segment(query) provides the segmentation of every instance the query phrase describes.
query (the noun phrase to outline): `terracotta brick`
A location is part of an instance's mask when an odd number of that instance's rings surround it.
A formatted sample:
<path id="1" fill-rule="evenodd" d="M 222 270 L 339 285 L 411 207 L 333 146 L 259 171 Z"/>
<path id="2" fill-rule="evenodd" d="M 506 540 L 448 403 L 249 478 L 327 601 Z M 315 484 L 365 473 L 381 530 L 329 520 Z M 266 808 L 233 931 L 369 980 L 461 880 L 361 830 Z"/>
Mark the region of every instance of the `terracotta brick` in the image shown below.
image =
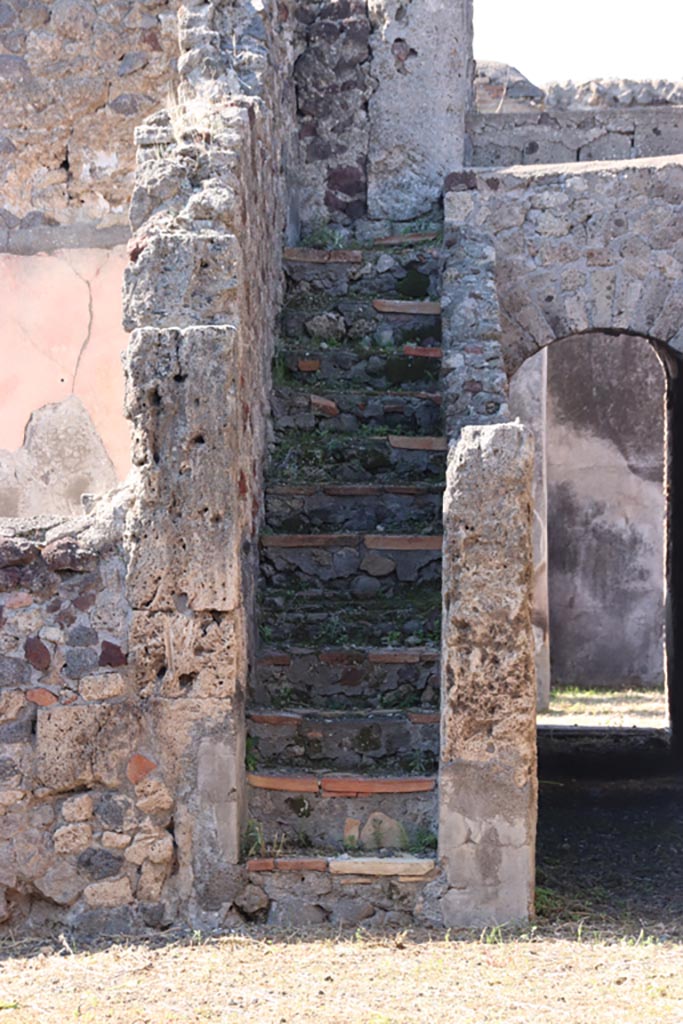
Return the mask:
<path id="1" fill-rule="evenodd" d="M 252 773 L 247 773 L 247 781 L 252 787 L 275 791 L 303 793 L 319 793 L 319 782 L 314 776 L 287 776 L 263 775 Z"/>
<path id="2" fill-rule="evenodd" d="M 261 537 L 262 547 L 283 548 L 323 548 L 339 546 L 347 547 L 357 545 L 361 539 L 359 534 L 274 534 Z"/>
<path id="3" fill-rule="evenodd" d="M 381 650 L 369 652 L 368 657 L 369 662 L 376 664 L 417 664 L 420 660 L 420 656 L 418 652 L 413 649 L 411 650 Z"/>
<path id="4" fill-rule="evenodd" d="M 25 696 L 28 701 L 42 707 L 46 707 L 54 704 L 58 702 L 58 697 L 48 689 L 42 688 L 34 688 L 27 691 Z"/>
<path id="5" fill-rule="evenodd" d="M 438 724 L 440 721 L 440 715 L 438 711 L 432 712 L 408 712 L 408 718 L 411 723 L 416 724 Z"/>
<path id="6" fill-rule="evenodd" d="M 126 771 L 127 776 L 130 782 L 135 785 L 156 769 L 157 765 L 153 761 L 141 754 L 134 754 L 129 760 Z"/>
<path id="7" fill-rule="evenodd" d="M 320 359 L 307 359 L 303 358 L 298 360 L 297 367 L 300 372 L 307 373 L 317 372 L 320 368 Z"/>
<path id="8" fill-rule="evenodd" d="M 388 313 L 414 315 L 428 315 L 432 316 L 441 314 L 441 304 L 437 301 L 424 301 L 381 299 L 374 299 L 372 305 L 377 312 Z"/>
<path id="9" fill-rule="evenodd" d="M 370 534 L 364 536 L 363 540 L 366 547 L 371 550 L 441 551 L 443 539 L 441 535 L 392 535 Z"/>
<path id="10" fill-rule="evenodd" d="M 323 872 L 327 871 L 328 864 L 327 859 L 321 858 L 275 858 L 275 869 L 280 872 L 297 871 L 304 871 Z"/>
<path id="11" fill-rule="evenodd" d="M 298 726 L 302 720 L 301 716 L 289 713 L 266 713 L 248 712 L 248 718 L 255 724 L 259 724 L 277 726 Z"/>
<path id="12" fill-rule="evenodd" d="M 392 235 L 374 240 L 374 246 L 401 246 L 409 244 L 417 244 L 435 240 L 438 236 L 438 231 L 431 231 L 427 232 L 413 232 L 404 234 Z"/>
<path id="13" fill-rule="evenodd" d="M 258 659 L 257 665 L 261 666 L 289 666 L 291 663 L 291 658 L 289 654 L 277 653 L 276 654 L 268 655 Z"/>
<path id="14" fill-rule="evenodd" d="M 438 493 L 438 491 L 432 487 L 426 488 L 417 486 L 403 485 L 398 485 L 387 488 L 388 492 L 392 494 L 409 496 L 418 495 L 429 493 Z M 439 488 L 440 492 L 444 488 Z"/>
<path id="15" fill-rule="evenodd" d="M 354 664 L 364 660 L 364 656 L 361 652 L 356 651 L 322 650 L 319 655 L 319 660 L 325 664 Z"/>
<path id="16" fill-rule="evenodd" d="M 274 495 L 292 496 L 297 495 L 312 495 L 316 493 L 319 487 L 313 485 L 284 485 L 279 484 L 275 485 L 269 485 L 267 489 L 268 493 Z"/>
<path id="17" fill-rule="evenodd" d="M 425 451 L 446 452 L 448 449 L 448 439 L 444 437 L 407 436 L 403 435 L 388 435 L 388 441 L 391 447 L 395 449 L 419 451 Z"/>
<path id="18" fill-rule="evenodd" d="M 247 871 L 255 872 L 274 871 L 275 869 L 275 858 L 254 858 L 252 859 L 248 859 L 246 865 Z"/>
<path id="19" fill-rule="evenodd" d="M 333 485 L 324 487 L 323 492 L 329 496 L 359 497 L 370 496 L 375 496 L 382 493 L 382 488 L 377 485 L 367 485 L 352 484 L 348 485 Z"/>
<path id="20" fill-rule="evenodd" d="M 312 411 L 317 412 L 324 416 L 332 418 L 338 416 L 340 411 L 338 405 L 333 400 L 317 395 L 310 395 L 310 404 Z"/>
<path id="21" fill-rule="evenodd" d="M 19 591 L 9 595 L 4 600 L 4 606 L 8 609 L 19 609 L 27 607 L 33 603 L 33 595 L 23 591 Z"/>
<path id="22" fill-rule="evenodd" d="M 403 346 L 403 355 L 408 356 L 426 358 L 441 359 L 443 356 L 443 350 L 439 347 L 429 347 L 407 344 Z"/>
<path id="23" fill-rule="evenodd" d="M 335 777 L 331 776 L 322 779 L 322 795 L 333 797 L 338 796 L 354 796 L 370 794 L 409 793 L 432 791 L 435 787 L 435 779 L 431 778 L 412 776 L 397 778 L 357 777 Z"/>
<path id="24" fill-rule="evenodd" d="M 291 262 L 318 263 L 324 264 L 331 263 L 346 263 L 357 264 L 362 262 L 364 256 L 360 250 L 329 250 L 306 248 L 284 248 L 284 259 Z"/>

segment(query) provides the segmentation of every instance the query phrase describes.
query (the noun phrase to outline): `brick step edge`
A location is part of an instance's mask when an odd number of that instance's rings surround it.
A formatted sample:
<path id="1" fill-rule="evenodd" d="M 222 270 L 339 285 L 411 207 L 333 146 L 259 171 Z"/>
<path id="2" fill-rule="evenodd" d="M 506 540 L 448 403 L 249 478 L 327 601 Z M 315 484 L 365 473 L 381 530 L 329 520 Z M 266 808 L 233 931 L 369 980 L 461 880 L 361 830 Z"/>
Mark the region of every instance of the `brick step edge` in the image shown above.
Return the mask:
<path id="1" fill-rule="evenodd" d="M 336 250 L 318 249 L 311 247 L 290 247 L 284 249 L 283 255 L 284 261 L 293 262 L 323 264 L 335 263 L 352 264 L 359 264 L 363 262 L 363 251 L 356 249 L 340 249 Z"/>
<path id="2" fill-rule="evenodd" d="M 337 350 L 357 357 L 360 362 L 374 355 L 385 358 L 389 355 L 433 359 L 443 359 L 443 347 L 424 346 L 409 344 L 405 344 L 394 353 L 388 353 L 383 349 L 371 350 L 361 355 L 353 350 Z M 278 350 L 285 355 L 288 351 L 297 356 L 297 368 L 300 373 L 317 373 L 321 368 L 321 356 L 313 354 L 304 354 L 300 347 L 289 348 L 285 345 Z"/>
<path id="3" fill-rule="evenodd" d="M 425 484 L 337 484 L 329 483 L 298 485 L 276 484 L 266 487 L 266 493 L 275 496 L 313 496 L 321 492 L 329 497 L 373 497 L 385 495 L 402 496 L 442 495 L 445 488 L 443 483 Z"/>
<path id="4" fill-rule="evenodd" d="M 442 549 L 443 534 L 389 534 L 376 533 L 365 534 L 361 533 L 339 534 L 303 534 L 265 534 L 261 536 L 261 546 L 267 548 L 309 548 L 352 547 L 362 544 L 370 550 L 411 551 L 438 551 Z"/>
<path id="5" fill-rule="evenodd" d="M 248 784 L 254 788 L 291 793 L 307 793 L 329 797 L 348 797 L 352 798 L 364 795 L 429 792 L 436 788 L 436 777 L 413 776 L 393 777 L 351 776 L 275 775 L 248 772 L 246 776 Z"/>
<path id="6" fill-rule="evenodd" d="M 288 651 L 276 650 L 264 653 L 258 658 L 257 665 L 265 667 L 272 666 L 286 667 L 290 665 L 293 657 L 317 655 L 320 661 L 326 664 L 358 664 L 366 661 L 372 664 L 417 664 L 424 660 L 437 662 L 440 658 L 440 648 L 395 648 L 339 649 L 327 648 L 319 649 L 301 647 Z"/>
<path id="7" fill-rule="evenodd" d="M 425 881 L 432 878 L 437 863 L 432 858 L 380 857 L 342 857 L 336 858 L 314 857 L 263 857 L 248 859 L 246 863 L 247 871 L 255 873 L 270 872 L 298 872 L 302 871 L 321 872 L 343 876 L 386 877 L 397 877 L 403 881 Z"/>
<path id="8" fill-rule="evenodd" d="M 434 725 L 440 723 L 440 714 L 438 710 L 379 709 L 371 711 L 364 710 L 356 711 L 342 710 L 329 712 L 314 708 L 304 708 L 283 712 L 266 708 L 247 710 L 247 719 L 257 725 L 269 725 L 275 727 L 295 727 L 304 722 L 323 722 L 332 724 L 358 720 L 363 722 L 374 721 L 379 723 L 405 720 L 416 725 Z"/>
<path id="9" fill-rule="evenodd" d="M 441 305 L 440 301 L 425 300 L 409 300 L 387 299 L 376 298 L 372 302 L 373 308 L 378 312 L 383 313 L 405 315 L 416 315 L 437 316 L 441 314 Z"/>

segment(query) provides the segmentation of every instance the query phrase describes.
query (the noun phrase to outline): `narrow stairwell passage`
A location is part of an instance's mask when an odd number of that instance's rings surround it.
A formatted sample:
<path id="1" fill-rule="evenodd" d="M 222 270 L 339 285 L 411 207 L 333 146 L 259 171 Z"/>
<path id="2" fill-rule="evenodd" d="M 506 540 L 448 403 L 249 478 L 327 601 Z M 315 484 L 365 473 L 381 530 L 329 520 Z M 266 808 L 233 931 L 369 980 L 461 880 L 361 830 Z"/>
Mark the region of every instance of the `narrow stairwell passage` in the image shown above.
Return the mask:
<path id="1" fill-rule="evenodd" d="M 305 870 L 428 879 L 436 843 L 439 712 L 439 635 L 441 611 L 441 513 L 446 447 L 441 418 L 440 243 L 434 233 L 413 233 L 380 240 L 371 247 L 351 250 L 290 249 L 285 252 L 287 283 L 281 338 L 273 369 L 273 445 L 267 478 L 265 531 L 261 539 L 260 654 L 251 688 L 248 721 L 249 834 L 244 848 L 251 871 Z"/>

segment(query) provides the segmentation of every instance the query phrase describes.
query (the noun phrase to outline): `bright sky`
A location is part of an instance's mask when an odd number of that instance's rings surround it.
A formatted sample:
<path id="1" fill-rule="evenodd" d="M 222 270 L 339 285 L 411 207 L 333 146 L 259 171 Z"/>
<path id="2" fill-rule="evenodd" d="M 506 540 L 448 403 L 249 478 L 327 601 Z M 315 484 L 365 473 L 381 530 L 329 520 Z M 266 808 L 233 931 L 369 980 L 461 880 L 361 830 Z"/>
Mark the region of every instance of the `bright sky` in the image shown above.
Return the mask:
<path id="1" fill-rule="evenodd" d="M 513 65 L 535 84 L 542 85 L 550 81 L 573 79 L 578 82 L 601 77 L 645 78 L 683 80 L 683 0 L 527 0 L 474 0 L 474 55 L 476 59 L 498 61 Z"/>

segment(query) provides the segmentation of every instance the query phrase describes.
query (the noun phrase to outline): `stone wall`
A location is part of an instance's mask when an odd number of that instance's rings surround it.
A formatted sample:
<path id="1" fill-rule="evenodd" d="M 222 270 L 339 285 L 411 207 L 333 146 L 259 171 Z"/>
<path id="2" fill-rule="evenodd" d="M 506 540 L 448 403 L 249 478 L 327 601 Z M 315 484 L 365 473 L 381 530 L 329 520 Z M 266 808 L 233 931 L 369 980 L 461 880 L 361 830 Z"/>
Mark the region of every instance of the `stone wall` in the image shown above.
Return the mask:
<path id="1" fill-rule="evenodd" d="M 276 26 L 251 7 L 218 3 L 188 10 L 181 16 L 180 107 L 176 113 L 157 115 L 139 131 L 139 167 L 131 207 L 133 234 L 125 280 L 126 325 L 133 330 L 127 361 L 127 409 L 134 426 L 135 497 L 127 521 L 128 591 L 132 605 L 131 660 L 136 684 L 154 718 L 161 747 L 171 738 L 167 764 L 173 775 L 179 866 L 194 914 L 221 921 L 240 885 L 239 863 L 244 825 L 244 695 L 252 647 L 255 538 L 262 507 L 262 472 L 275 316 L 280 298 L 283 205 L 279 173 L 286 117 L 279 106 L 283 88 L 266 49 L 277 55 Z"/>
<path id="2" fill-rule="evenodd" d="M 0 135 L 0 304 L 3 309 L 3 343 L 7 354 L 0 376 L 4 412 L 0 434 L 0 515 L 81 514 L 83 493 L 102 494 L 125 477 L 129 468 L 130 433 L 122 413 L 123 381 L 120 358 L 126 339 L 121 327 L 120 286 L 128 234 L 128 207 L 135 169 L 134 127 L 144 116 L 166 103 L 175 86 L 177 50 L 176 2 L 165 0 L 140 5 L 128 0 L 59 0 L 53 3 L 5 1 L 0 7 L 0 98 L 4 116 Z"/>
<path id="3" fill-rule="evenodd" d="M 164 100 L 172 84 L 177 53 L 175 3 L 161 0 L 140 5 L 128 0 L 58 0 L 54 3 L 6 1 L 0 19 L 0 90 L 3 112 L 0 183 L 0 251 L 30 253 L 58 246 L 109 246 L 127 236 L 127 209 L 134 173 L 133 127 Z"/>
<path id="4" fill-rule="evenodd" d="M 366 217 L 381 221 L 406 221 L 436 212 L 444 174 L 463 163 L 464 115 L 469 100 L 471 69 L 471 0 L 458 0 L 444 20 L 438 0 L 413 0 L 408 5 L 394 0 L 319 0 L 293 4 L 288 20 L 294 56 L 294 84 L 299 148 L 290 154 L 289 174 L 292 193 L 291 236 L 296 237 L 300 221 L 306 234 L 328 222 L 346 227 Z"/>
<path id="5" fill-rule="evenodd" d="M 220 924 L 247 881 L 241 858 L 244 757 L 243 699 L 251 647 L 251 608 L 274 317 L 280 298 L 280 240 L 282 231 L 280 82 L 265 54 L 271 14 L 219 2 L 184 11 L 181 22 L 181 91 L 178 104 L 141 128 L 126 282 L 126 323 L 134 330 L 126 360 L 127 410 L 134 428 L 132 489 L 68 525 L 5 525 L 5 531 L 24 531 L 3 549 L 3 723 L 2 882 L 8 889 L 9 908 L 2 912 L 13 928 L 55 918 L 94 932 L 119 932 L 181 918 Z"/>
<path id="6" fill-rule="evenodd" d="M 52 920 L 78 920 L 87 931 L 124 927 L 134 898 L 148 905 L 143 914 L 152 923 L 160 923 L 159 908 L 151 910 L 173 868 L 173 840 L 168 828 L 172 801 L 150 757 L 149 739 L 133 691 L 127 655 L 128 609 L 123 593 L 125 568 L 120 549 L 121 508 L 64 526 L 54 521 L 5 521 L 0 539 L 0 595 L 2 622 L 0 725 L 3 746 L 0 766 L 0 919 L 17 927 L 27 920 L 34 929 Z"/>
<path id="7" fill-rule="evenodd" d="M 577 161 L 614 160 L 674 155 L 683 151 L 683 106 L 592 107 L 586 110 L 527 107 L 521 109 L 509 112 L 469 112 L 467 119 L 467 165 L 478 167 L 504 167 L 516 165 L 567 163 Z"/>

